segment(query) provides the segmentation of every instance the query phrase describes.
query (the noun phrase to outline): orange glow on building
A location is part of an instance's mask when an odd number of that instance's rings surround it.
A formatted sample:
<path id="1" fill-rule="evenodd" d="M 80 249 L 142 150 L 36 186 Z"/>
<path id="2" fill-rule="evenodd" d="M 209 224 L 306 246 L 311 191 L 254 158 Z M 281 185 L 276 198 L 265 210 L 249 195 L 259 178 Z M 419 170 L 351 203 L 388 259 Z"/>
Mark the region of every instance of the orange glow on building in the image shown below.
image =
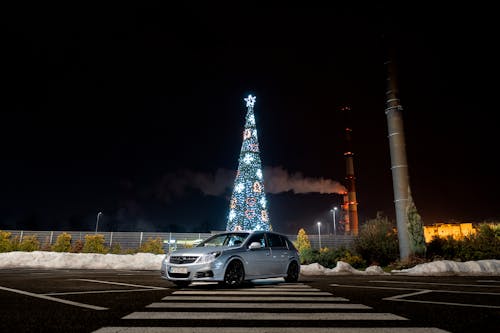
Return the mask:
<path id="1" fill-rule="evenodd" d="M 447 223 L 436 223 L 436 224 L 424 226 L 424 232 L 425 242 L 428 243 L 436 236 L 440 238 L 446 238 L 450 236 L 457 240 L 463 239 L 465 237 L 476 233 L 476 229 L 474 228 L 472 223 Z"/>

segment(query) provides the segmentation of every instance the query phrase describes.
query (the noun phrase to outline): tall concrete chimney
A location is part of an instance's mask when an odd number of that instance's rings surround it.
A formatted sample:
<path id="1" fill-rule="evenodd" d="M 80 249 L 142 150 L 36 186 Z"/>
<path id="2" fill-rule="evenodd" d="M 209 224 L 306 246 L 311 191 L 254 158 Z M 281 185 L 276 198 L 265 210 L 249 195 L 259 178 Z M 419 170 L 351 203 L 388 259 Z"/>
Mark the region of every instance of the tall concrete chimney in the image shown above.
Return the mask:
<path id="1" fill-rule="evenodd" d="M 408 226 L 407 205 L 408 207 L 410 189 L 409 186 L 409 179 L 405 145 L 405 140 L 402 113 L 396 79 L 395 65 L 391 56 L 385 63 L 388 75 L 387 79 L 386 106 L 385 112 L 387 117 L 389 145 L 390 145 L 391 167 L 393 181 L 394 199 L 399 243 L 400 257 L 401 260 L 409 259 L 410 254 L 410 244 Z"/>
<path id="2" fill-rule="evenodd" d="M 351 134 L 352 130 L 350 127 L 346 127 L 345 131 L 346 139 L 346 150 L 344 154 L 346 161 L 346 168 L 347 198 L 348 210 L 349 222 L 351 234 L 357 236 L 358 234 L 358 220 L 356 192 L 355 185 L 355 178 L 353 158 L 354 154 L 352 151 L 351 138 Z M 345 107 L 341 108 L 341 111 L 349 112 L 351 107 Z"/>

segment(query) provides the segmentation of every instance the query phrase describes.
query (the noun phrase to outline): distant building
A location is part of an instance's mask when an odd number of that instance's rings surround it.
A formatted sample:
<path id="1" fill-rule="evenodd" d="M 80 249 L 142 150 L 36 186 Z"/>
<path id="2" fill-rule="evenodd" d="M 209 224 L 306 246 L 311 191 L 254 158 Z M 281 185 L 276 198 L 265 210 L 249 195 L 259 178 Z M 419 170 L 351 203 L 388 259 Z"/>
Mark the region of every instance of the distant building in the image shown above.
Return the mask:
<path id="1" fill-rule="evenodd" d="M 473 223 L 436 223 L 432 225 L 428 225 L 424 226 L 424 232 L 425 242 L 428 243 L 435 237 L 446 238 L 450 236 L 457 240 L 463 239 L 465 237 L 476 233 L 476 229 L 473 227 Z"/>

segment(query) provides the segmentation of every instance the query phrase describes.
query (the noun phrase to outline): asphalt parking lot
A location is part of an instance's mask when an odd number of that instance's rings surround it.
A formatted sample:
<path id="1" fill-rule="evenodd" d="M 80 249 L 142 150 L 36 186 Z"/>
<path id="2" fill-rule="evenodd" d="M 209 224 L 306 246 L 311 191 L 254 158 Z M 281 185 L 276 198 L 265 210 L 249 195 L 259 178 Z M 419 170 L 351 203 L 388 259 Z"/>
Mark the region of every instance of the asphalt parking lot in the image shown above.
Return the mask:
<path id="1" fill-rule="evenodd" d="M 444 332 L 496 331 L 500 323 L 500 276 L 454 276 L 432 277 L 388 276 L 301 276 L 298 284 L 285 284 L 281 279 L 260 280 L 237 290 L 220 290 L 217 284 L 195 284 L 181 290 L 161 279 L 158 272 L 150 271 L 9 269 L 0 271 L 0 331 L 33 332 L 69 331 L 74 332 L 148 331 L 183 332 L 203 332 L 216 327 L 219 332 L 229 329 L 234 332 L 246 327 L 245 332 L 261 331 L 276 332 L 292 332 L 297 328 L 308 327 L 319 333 L 326 329 L 347 332 L 353 329 L 369 332 L 390 332 L 404 329 L 410 332 Z"/>

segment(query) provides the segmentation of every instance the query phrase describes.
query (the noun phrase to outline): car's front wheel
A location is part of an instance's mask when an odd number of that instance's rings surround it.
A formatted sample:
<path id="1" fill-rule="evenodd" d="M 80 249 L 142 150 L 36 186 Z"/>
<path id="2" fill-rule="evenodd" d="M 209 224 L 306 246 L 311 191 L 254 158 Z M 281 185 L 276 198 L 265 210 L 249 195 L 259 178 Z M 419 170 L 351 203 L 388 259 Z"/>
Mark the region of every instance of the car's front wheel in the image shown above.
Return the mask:
<path id="1" fill-rule="evenodd" d="M 291 261 L 288 267 L 287 274 L 285 278 L 285 281 L 288 282 L 297 282 L 299 277 L 299 267 L 296 261 Z"/>
<path id="2" fill-rule="evenodd" d="M 241 261 L 237 260 L 233 260 L 228 266 L 226 269 L 223 283 L 225 286 L 236 287 L 240 286 L 244 281 L 244 278 L 245 274 L 243 265 Z"/>

